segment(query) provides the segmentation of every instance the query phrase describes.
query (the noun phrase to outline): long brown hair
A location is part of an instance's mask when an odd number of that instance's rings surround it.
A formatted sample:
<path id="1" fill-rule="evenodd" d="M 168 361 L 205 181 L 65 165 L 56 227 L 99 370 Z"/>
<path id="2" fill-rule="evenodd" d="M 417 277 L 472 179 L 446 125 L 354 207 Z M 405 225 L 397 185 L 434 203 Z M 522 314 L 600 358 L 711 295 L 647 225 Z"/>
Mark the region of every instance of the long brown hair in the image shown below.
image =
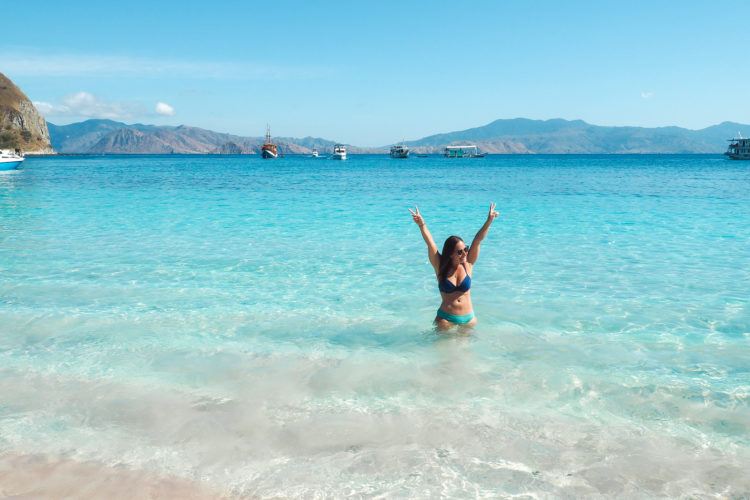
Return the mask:
<path id="1" fill-rule="evenodd" d="M 445 240 L 440 257 L 438 277 L 439 281 L 446 279 L 448 271 L 449 271 L 451 266 L 453 253 L 458 242 L 463 242 L 464 240 L 458 236 L 452 235 Z"/>

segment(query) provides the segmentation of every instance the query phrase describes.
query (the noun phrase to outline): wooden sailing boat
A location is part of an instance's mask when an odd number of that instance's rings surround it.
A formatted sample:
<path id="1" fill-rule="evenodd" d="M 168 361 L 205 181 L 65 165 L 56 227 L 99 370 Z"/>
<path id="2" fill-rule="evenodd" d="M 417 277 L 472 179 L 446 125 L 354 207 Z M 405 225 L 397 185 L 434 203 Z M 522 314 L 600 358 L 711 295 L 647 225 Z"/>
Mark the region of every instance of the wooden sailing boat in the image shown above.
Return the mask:
<path id="1" fill-rule="evenodd" d="M 267 159 L 274 159 L 278 157 L 278 150 L 277 145 L 271 142 L 270 128 L 267 124 L 267 127 L 265 141 L 261 148 L 262 158 Z"/>

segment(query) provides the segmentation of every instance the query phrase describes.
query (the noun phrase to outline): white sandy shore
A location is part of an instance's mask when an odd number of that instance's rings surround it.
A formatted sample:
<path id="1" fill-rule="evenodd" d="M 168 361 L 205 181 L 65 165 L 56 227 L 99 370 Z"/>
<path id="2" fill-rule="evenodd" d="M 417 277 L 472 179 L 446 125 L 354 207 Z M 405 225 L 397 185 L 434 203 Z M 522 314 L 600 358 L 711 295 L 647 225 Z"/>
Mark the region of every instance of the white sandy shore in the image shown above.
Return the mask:
<path id="1" fill-rule="evenodd" d="M 74 460 L 36 455 L 2 454 L 0 458 L 0 498 L 59 499 L 64 498 L 87 499 L 171 499 L 198 500 L 222 498 L 219 494 L 210 492 L 204 485 L 180 478 L 157 476 L 149 472 L 117 467 L 111 467 L 95 462 L 78 462 Z"/>

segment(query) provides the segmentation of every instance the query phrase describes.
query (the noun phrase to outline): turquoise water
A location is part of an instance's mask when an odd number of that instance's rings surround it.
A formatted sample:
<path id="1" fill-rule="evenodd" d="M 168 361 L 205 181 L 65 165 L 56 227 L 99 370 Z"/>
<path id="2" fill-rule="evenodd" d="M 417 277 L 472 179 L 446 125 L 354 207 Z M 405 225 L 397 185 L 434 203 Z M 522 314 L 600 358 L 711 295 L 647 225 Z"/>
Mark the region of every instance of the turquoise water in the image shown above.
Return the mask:
<path id="1" fill-rule="evenodd" d="M 355 156 L 346 162 L 290 157 L 271 162 L 245 157 L 30 157 L 22 170 L 0 175 L 0 453 L 62 457 L 198 481 L 222 494 L 264 496 L 332 495 L 443 496 L 552 495 L 734 495 L 750 492 L 750 243 L 750 165 L 713 156 L 499 156 L 460 161 L 425 157 L 401 161 L 378 156 Z M 491 229 L 474 272 L 472 296 L 479 323 L 473 333 L 436 334 L 430 326 L 440 299 L 423 242 L 406 208 L 418 204 L 439 244 L 452 233 L 470 239 L 483 222 L 490 200 L 502 214 Z"/>

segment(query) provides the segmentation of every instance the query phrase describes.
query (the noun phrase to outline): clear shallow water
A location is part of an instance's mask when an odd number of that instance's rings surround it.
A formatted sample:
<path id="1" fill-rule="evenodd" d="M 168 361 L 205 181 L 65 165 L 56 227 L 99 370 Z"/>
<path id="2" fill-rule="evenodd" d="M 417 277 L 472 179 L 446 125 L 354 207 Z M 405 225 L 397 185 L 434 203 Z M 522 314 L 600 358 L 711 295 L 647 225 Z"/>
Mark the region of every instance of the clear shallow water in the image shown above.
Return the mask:
<path id="1" fill-rule="evenodd" d="M 376 156 L 354 157 L 345 163 L 296 157 L 265 162 L 251 157 L 31 157 L 23 170 L 0 176 L 0 453 L 63 457 L 196 480 L 226 495 L 287 496 L 311 493 L 418 496 L 433 495 L 642 495 L 742 494 L 750 491 L 750 282 L 750 165 L 712 156 L 501 156 L 469 161 L 422 158 L 398 161 Z M 501 210 L 476 266 L 472 291 L 479 325 L 471 335 L 437 335 L 430 327 L 440 299 L 422 241 L 406 207 L 418 204 L 438 242 L 453 233 L 470 240 L 483 221 L 490 200 Z"/>

